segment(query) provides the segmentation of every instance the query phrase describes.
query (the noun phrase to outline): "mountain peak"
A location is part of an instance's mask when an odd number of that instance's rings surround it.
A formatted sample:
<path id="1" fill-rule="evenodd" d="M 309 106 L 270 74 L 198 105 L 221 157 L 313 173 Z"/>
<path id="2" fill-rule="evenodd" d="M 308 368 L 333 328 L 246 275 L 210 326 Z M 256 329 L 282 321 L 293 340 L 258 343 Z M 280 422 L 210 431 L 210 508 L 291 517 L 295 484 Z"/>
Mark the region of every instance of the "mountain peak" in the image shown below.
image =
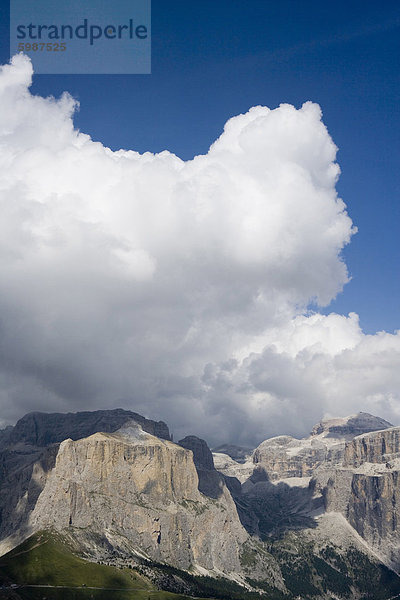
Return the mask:
<path id="1" fill-rule="evenodd" d="M 323 419 L 313 427 L 310 436 L 332 437 L 336 438 L 341 437 L 354 437 L 363 433 L 382 430 L 393 427 L 391 423 L 381 418 L 365 412 L 361 412 L 344 417 L 328 418 Z"/>

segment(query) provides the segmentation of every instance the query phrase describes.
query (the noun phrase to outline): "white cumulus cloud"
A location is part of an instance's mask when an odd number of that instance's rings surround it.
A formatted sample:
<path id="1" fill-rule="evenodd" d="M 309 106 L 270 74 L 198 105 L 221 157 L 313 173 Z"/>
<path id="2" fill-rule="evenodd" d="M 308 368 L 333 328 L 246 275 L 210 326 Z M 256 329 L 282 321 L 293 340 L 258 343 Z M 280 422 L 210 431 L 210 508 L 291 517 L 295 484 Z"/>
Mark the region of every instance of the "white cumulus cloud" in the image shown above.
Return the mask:
<path id="1" fill-rule="evenodd" d="M 372 409 L 386 416 L 396 416 L 396 358 L 399 337 L 386 334 L 363 336 L 355 316 L 307 314 L 310 303 L 328 305 L 349 279 L 341 254 L 355 230 L 335 187 L 340 170 L 335 160 L 337 150 L 321 119 L 320 107 L 308 101 L 298 110 L 286 103 L 273 110 L 259 106 L 229 120 L 208 153 L 185 162 L 167 151 L 157 154 L 121 150 L 114 152 L 74 128 L 73 115 L 77 103 L 66 93 L 59 100 L 31 95 L 32 68 L 29 59 L 20 54 L 0 71 L 0 399 L 3 421 L 12 421 L 29 410 L 72 410 L 122 406 L 168 422 L 177 434 L 194 432 L 213 441 L 236 438 L 248 441 L 288 429 L 301 433 L 324 413 L 348 413 L 350 409 Z"/>

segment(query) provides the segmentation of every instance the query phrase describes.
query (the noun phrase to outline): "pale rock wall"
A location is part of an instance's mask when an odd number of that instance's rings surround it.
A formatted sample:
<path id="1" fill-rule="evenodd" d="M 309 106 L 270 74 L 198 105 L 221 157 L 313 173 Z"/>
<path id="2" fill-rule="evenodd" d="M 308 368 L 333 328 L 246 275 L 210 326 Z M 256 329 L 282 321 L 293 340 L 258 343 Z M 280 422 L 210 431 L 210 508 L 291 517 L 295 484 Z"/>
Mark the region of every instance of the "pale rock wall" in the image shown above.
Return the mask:
<path id="1" fill-rule="evenodd" d="M 355 437 L 351 442 L 346 445 L 344 456 L 344 466 L 357 467 L 366 462 L 375 463 L 381 463 L 388 459 L 400 454 L 400 427 L 393 427 L 379 432 L 375 432 Z"/>
<path id="2" fill-rule="evenodd" d="M 253 455 L 253 463 L 259 468 L 264 469 L 269 480 L 274 481 L 281 479 L 293 477 L 307 477 L 311 476 L 316 466 L 326 460 L 327 454 L 327 448 L 320 440 L 298 440 L 289 436 L 279 436 L 265 441 L 256 448 Z"/>
<path id="3" fill-rule="evenodd" d="M 341 512 L 347 519 L 350 524 L 365 540 L 377 552 L 396 570 L 400 570 L 400 538 L 398 528 L 400 521 L 400 461 L 399 457 L 400 437 L 400 428 L 396 427 L 356 437 L 346 445 L 343 467 L 337 469 L 332 473 L 325 489 L 325 505 L 327 511 Z"/>
<path id="4" fill-rule="evenodd" d="M 198 491 L 198 479 L 191 451 L 147 434 L 138 439 L 123 435 L 98 433 L 79 441 L 66 440 L 60 446 L 55 466 L 49 476 L 29 521 L 31 528 L 37 530 L 48 527 L 69 530 L 73 535 L 89 529 L 94 534 L 112 537 L 116 535 L 124 536 L 132 546 L 153 560 L 164 562 L 186 569 L 195 564 L 210 570 L 219 569 L 224 572 L 241 572 L 239 554 L 241 545 L 248 537 L 238 518 L 236 508 L 227 489 L 223 486 L 218 500 L 207 498 Z"/>

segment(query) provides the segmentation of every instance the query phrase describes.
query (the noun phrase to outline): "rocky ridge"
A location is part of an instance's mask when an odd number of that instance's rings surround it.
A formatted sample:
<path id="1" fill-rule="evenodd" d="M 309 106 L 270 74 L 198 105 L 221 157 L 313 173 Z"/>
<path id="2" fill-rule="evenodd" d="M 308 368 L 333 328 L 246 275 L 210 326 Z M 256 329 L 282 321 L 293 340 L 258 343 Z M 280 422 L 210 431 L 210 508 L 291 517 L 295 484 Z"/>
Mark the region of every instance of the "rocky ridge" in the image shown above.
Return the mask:
<path id="1" fill-rule="evenodd" d="M 127 420 L 131 419 L 138 423 L 145 431 L 160 438 L 170 440 L 170 435 L 167 425 L 161 421 L 153 421 L 133 412 L 122 409 L 90 411 L 72 413 L 45 413 L 35 412 L 29 413 L 19 420 L 13 428 L 7 428 L 7 435 L 0 442 L 8 444 L 22 443 L 40 447 L 55 443 L 59 443 L 68 438 L 75 440 L 89 436 L 99 431 L 112 432 L 120 428 Z"/>
<path id="2" fill-rule="evenodd" d="M 191 435 L 174 444 L 165 424 L 119 409 L 115 411 L 99 411 L 58 416 L 32 413 L 0 435 L 0 553 L 7 552 L 33 533 L 43 529 L 53 529 L 69 536 L 85 555 L 94 560 L 142 561 L 146 564 L 161 563 L 203 575 L 224 576 L 239 582 L 246 589 L 264 590 L 268 598 L 283 594 L 290 599 L 301 593 L 306 597 L 352 599 L 363 598 L 364 575 L 373 573 L 375 583 L 369 583 L 371 590 L 380 589 L 380 577 L 389 578 L 391 591 L 397 584 L 384 565 L 400 571 L 400 546 L 398 532 L 400 493 L 400 429 L 383 420 L 364 413 L 340 419 L 323 420 L 316 425 L 308 438 L 301 440 L 288 436 L 279 436 L 263 442 L 249 455 L 247 450 L 224 445 L 212 454 L 204 440 Z M 293 553 L 300 558 L 293 563 Z"/>
<path id="3" fill-rule="evenodd" d="M 264 472 L 270 481 L 278 481 L 283 479 L 311 477 L 320 466 L 328 466 L 341 465 L 345 455 L 346 443 L 362 433 L 378 431 L 392 427 L 390 423 L 380 418 L 364 413 L 347 417 L 323 420 L 314 426 L 309 437 L 300 440 L 288 435 L 277 436 L 266 440 L 256 448 L 246 462 L 233 461 L 229 456 L 214 452 L 214 458 L 223 473 L 243 479 L 254 468 Z"/>

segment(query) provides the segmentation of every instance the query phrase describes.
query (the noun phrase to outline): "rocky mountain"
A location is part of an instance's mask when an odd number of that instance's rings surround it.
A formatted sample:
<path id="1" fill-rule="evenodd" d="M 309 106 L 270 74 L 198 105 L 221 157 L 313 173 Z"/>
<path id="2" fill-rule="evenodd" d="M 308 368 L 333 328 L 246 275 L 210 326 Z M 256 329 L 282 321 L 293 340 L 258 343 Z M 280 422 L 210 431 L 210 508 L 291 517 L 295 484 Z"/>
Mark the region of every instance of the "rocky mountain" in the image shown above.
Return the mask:
<path id="1" fill-rule="evenodd" d="M 227 490 L 221 485 L 218 501 L 214 502 L 199 492 L 197 474 L 192 454 L 179 446 L 146 433 L 135 422 L 129 422 L 113 434 L 98 433 L 80 440 L 66 440 L 60 444 L 54 468 L 47 478 L 42 492 L 29 518 L 29 526 L 34 531 L 51 528 L 58 529 L 72 529 L 88 553 L 101 557 L 103 548 L 110 545 L 125 555 L 138 552 L 157 562 L 164 562 L 185 569 L 195 564 L 208 569 L 216 569 L 233 572 L 239 569 L 239 550 L 246 537 L 234 510 L 234 504 Z M 93 538 L 97 538 L 96 549 L 93 548 Z"/>
<path id="2" fill-rule="evenodd" d="M 89 436 L 99 431 L 112 432 L 120 428 L 127 420 L 132 419 L 140 425 L 144 431 L 161 438 L 171 440 L 167 425 L 161 421 L 156 422 L 145 418 L 134 412 L 121 409 L 103 410 L 90 412 L 64 413 L 47 413 L 33 412 L 26 415 L 18 421 L 15 427 L 7 428 L 5 437 L 0 442 L 10 444 L 23 443 L 41 447 L 60 442 L 68 438 L 75 440 Z"/>
<path id="3" fill-rule="evenodd" d="M 117 410 L 64 414 L 31 413 L 0 435 L 0 554 L 5 554 L 39 531 L 55 531 L 70 541 L 80 554 L 93 561 L 133 566 L 154 574 L 164 565 L 180 572 L 159 584 L 175 592 L 186 577 L 210 576 L 215 583 L 212 595 L 218 597 L 222 579 L 242 590 L 237 597 L 259 597 L 291 600 L 297 597 L 324 599 L 390 598 L 400 592 L 400 536 L 398 530 L 400 514 L 400 428 L 367 413 L 320 421 L 302 441 L 286 435 L 263 441 L 254 451 L 228 445 L 218 446 L 212 454 L 205 441 L 190 435 L 174 444 L 165 423 L 152 421 L 130 411 Z M 185 591 L 199 595 L 199 588 L 185 583 Z"/>

